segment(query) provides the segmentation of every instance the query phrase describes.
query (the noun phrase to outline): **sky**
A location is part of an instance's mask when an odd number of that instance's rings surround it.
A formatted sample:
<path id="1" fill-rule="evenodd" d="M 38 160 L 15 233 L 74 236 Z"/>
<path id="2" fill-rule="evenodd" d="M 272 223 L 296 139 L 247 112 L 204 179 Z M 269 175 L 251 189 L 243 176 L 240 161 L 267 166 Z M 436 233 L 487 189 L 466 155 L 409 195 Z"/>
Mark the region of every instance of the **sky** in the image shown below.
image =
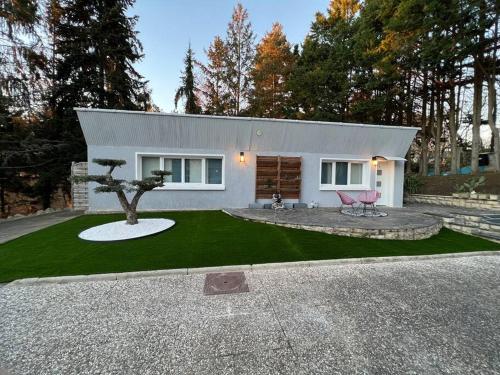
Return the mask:
<path id="1" fill-rule="evenodd" d="M 136 65 L 137 69 L 149 82 L 153 97 L 153 101 L 162 111 L 171 112 L 175 109 L 174 98 L 175 92 L 180 83 L 180 77 L 183 66 L 183 61 L 189 42 L 197 59 L 204 62 L 205 58 L 204 51 L 216 35 L 225 36 L 227 26 L 237 1 L 233 0 L 138 0 L 128 14 L 140 16 L 136 28 L 139 33 L 138 37 L 143 45 L 144 59 Z M 242 4 L 247 10 L 258 42 L 276 21 L 282 24 L 288 39 L 292 45 L 303 42 L 317 11 L 325 12 L 330 0 L 242 0 Z"/>

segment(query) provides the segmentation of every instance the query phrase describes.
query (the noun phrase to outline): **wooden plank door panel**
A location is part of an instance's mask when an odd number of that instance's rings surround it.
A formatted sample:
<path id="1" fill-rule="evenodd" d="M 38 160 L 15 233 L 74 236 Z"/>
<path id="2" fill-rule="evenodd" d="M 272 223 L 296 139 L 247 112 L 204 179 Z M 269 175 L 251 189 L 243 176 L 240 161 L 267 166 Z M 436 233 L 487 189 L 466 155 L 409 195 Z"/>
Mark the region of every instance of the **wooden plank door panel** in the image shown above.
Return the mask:
<path id="1" fill-rule="evenodd" d="M 256 199 L 271 199 L 273 194 L 277 191 L 281 192 L 282 198 L 287 199 L 300 199 L 301 181 L 301 157 L 266 156 L 257 156 L 256 175 Z"/>

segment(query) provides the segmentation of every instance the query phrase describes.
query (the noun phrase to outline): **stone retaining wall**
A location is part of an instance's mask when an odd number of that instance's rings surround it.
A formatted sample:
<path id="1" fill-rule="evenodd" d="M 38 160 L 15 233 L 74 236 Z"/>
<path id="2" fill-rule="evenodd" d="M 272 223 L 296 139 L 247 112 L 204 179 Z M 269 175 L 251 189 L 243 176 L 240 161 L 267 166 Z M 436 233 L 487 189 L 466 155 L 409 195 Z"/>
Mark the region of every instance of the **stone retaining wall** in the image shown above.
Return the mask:
<path id="1" fill-rule="evenodd" d="M 455 197 L 451 196 L 429 195 L 419 194 L 412 194 L 404 200 L 409 203 L 419 203 L 440 205 L 467 208 L 483 209 L 500 210 L 500 201 L 491 199 L 482 199 L 460 198 Z"/>
<path id="2" fill-rule="evenodd" d="M 417 240 L 429 238 L 434 235 L 438 234 L 443 225 L 442 221 L 440 219 L 437 223 L 425 227 L 417 228 L 380 229 L 371 229 L 342 227 L 330 227 L 295 224 L 275 222 L 264 220 L 251 219 L 238 216 L 240 218 L 244 220 L 269 224 L 276 225 L 289 228 L 300 229 L 344 236 L 352 237 L 376 239 L 407 240 Z M 223 211 L 232 216 L 231 212 Z"/>

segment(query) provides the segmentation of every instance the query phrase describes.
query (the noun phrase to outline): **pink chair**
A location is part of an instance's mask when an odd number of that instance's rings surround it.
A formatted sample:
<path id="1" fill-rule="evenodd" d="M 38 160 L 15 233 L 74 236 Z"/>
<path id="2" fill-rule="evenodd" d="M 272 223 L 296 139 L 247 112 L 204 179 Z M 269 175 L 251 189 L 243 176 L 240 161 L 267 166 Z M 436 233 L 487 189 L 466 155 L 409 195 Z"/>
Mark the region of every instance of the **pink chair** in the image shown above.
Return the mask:
<path id="1" fill-rule="evenodd" d="M 347 194 L 340 191 L 336 191 L 336 192 L 339 197 L 341 201 L 341 204 L 340 211 L 342 211 L 344 205 L 349 206 L 351 207 L 354 213 L 356 213 L 356 207 L 353 205 L 358 202 L 353 198 L 348 195 Z"/>
<path id="2" fill-rule="evenodd" d="M 379 197 L 379 193 L 375 190 L 371 190 L 369 191 L 365 191 L 359 194 L 357 198 L 360 203 L 363 204 L 363 213 L 366 213 L 367 207 L 367 206 L 372 208 L 373 212 L 377 212 L 377 210 L 375 204 Z"/>

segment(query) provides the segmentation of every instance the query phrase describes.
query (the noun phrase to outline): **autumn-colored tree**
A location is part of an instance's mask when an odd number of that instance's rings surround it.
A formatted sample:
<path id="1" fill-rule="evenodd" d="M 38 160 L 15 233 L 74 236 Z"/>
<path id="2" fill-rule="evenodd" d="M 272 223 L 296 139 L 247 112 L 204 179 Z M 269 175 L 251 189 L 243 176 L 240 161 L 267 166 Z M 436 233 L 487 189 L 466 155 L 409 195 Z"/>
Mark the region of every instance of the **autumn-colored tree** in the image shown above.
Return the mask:
<path id="1" fill-rule="evenodd" d="M 251 103 L 250 114 L 261 117 L 281 118 L 285 117 L 285 112 L 286 104 L 289 94 L 287 83 L 293 67 L 294 56 L 291 50 L 291 46 L 286 37 L 283 31 L 282 25 L 278 23 L 274 23 L 271 31 L 266 34 L 257 46 L 256 51 L 255 65 L 252 71 L 252 77 L 254 85 L 253 95 L 251 99 Z"/>
<path id="2" fill-rule="evenodd" d="M 228 101 L 229 97 L 228 88 L 226 82 L 226 66 L 227 48 L 223 40 L 218 36 L 216 36 L 206 51 L 207 60 L 207 64 L 199 64 L 203 75 L 200 91 L 204 112 L 215 115 L 221 115 L 225 114 L 229 106 Z"/>
<path id="3" fill-rule="evenodd" d="M 227 54 L 226 57 L 226 82 L 229 92 L 229 114 L 237 116 L 247 107 L 251 89 L 250 73 L 253 65 L 255 52 L 254 41 L 255 38 L 249 18 L 247 10 L 239 2 L 234 9 L 231 21 L 228 25 L 226 41 Z"/>

